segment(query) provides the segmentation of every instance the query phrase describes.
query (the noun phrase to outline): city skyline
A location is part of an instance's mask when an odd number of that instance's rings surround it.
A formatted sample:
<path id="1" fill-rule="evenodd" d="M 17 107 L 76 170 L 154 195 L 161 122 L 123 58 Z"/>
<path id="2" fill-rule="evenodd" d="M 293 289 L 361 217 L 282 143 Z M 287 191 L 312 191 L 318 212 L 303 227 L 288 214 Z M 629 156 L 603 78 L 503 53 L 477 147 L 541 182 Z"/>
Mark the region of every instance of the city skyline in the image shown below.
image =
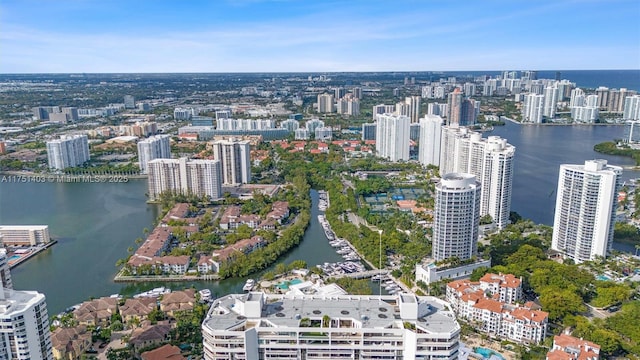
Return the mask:
<path id="1" fill-rule="evenodd" d="M 0 7 L 0 19 L 3 29 L 0 39 L 4 55 L 0 59 L 0 73 L 135 72 L 227 72 L 370 71 L 424 71 L 514 69 L 635 69 L 640 62 L 640 48 L 629 26 L 640 9 L 640 4 L 632 1 L 571 1 L 535 3 L 513 2 L 469 3 L 459 6 L 454 3 L 405 1 L 391 6 L 385 2 L 363 2 L 303 3 L 284 1 L 246 1 L 173 3 L 141 1 L 135 3 L 82 1 L 43 2 L 39 1 L 5 1 Z M 601 27 L 603 21 L 609 21 L 604 32 Z M 536 26 L 521 26 L 528 20 Z"/>

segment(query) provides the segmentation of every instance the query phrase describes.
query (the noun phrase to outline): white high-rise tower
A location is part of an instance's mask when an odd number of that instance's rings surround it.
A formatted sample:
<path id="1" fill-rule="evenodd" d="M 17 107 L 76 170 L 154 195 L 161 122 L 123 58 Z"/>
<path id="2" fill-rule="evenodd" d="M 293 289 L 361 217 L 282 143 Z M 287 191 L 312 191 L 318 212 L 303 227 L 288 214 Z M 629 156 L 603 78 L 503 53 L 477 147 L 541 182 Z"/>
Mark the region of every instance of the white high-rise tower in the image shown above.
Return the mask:
<path id="1" fill-rule="evenodd" d="M 49 168 L 52 170 L 62 170 L 66 168 L 79 166 L 88 161 L 90 157 L 87 135 L 64 135 L 58 140 L 47 141 L 46 144 Z"/>
<path id="2" fill-rule="evenodd" d="M 147 174 L 147 165 L 149 161 L 161 158 L 171 158 L 170 139 L 170 135 L 156 135 L 143 140 L 139 141 L 137 145 L 140 170 L 142 174 Z"/>
<path id="3" fill-rule="evenodd" d="M 513 161 L 515 153 L 515 147 L 508 143 L 506 139 L 503 139 L 498 136 L 490 136 L 487 140 L 484 147 L 481 173 L 477 175 L 481 183 L 482 188 L 481 201 L 481 216 L 490 215 L 498 228 L 502 229 L 509 224 L 510 207 L 512 191 L 513 169 Z"/>
<path id="4" fill-rule="evenodd" d="M 419 158 L 420 163 L 425 166 L 429 165 L 440 166 L 440 153 L 443 119 L 437 115 L 427 115 L 420 119 Z"/>
<path id="5" fill-rule="evenodd" d="M 213 147 L 214 159 L 221 161 L 222 167 L 222 180 L 224 185 L 236 185 L 249 183 L 251 179 L 250 145 L 249 141 L 241 141 L 232 139 L 230 140 L 220 140 L 213 142 Z"/>
<path id="6" fill-rule="evenodd" d="M 480 216 L 481 188 L 479 183 L 474 175 L 462 173 L 449 173 L 442 176 L 440 183 L 436 185 L 436 192 L 434 210 L 433 237 L 433 244 L 432 257 L 437 261 L 446 259 L 454 256 L 462 260 L 468 260 L 477 253 L 478 228 Z"/>
<path id="7" fill-rule="evenodd" d="M 591 160 L 582 165 L 564 164 L 560 166 L 552 242 L 552 249 L 562 252 L 565 257 L 573 259 L 575 263 L 592 260 L 599 256 L 606 257 L 612 246 L 613 238 L 615 208 L 617 204 L 617 191 L 620 187 L 621 167 L 608 165 L 606 160 Z"/>
<path id="8" fill-rule="evenodd" d="M 382 114 L 376 116 L 377 121 L 376 136 L 376 149 L 378 156 L 389 159 L 391 161 L 409 160 L 410 118 L 403 115 Z"/>

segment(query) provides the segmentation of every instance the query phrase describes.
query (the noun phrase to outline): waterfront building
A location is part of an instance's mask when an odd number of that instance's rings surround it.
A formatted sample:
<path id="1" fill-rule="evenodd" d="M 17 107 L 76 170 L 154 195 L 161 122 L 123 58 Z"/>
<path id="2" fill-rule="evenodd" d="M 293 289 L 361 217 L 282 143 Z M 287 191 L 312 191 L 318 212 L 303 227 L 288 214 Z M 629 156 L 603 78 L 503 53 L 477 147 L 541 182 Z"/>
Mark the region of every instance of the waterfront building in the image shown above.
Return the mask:
<path id="1" fill-rule="evenodd" d="M 26 247 L 46 244 L 50 242 L 49 230 L 47 225 L 0 225 L 0 239 L 2 242 L 3 246 Z"/>
<path id="2" fill-rule="evenodd" d="M 412 294 L 400 294 L 393 296 L 370 296 L 340 295 L 328 296 L 306 295 L 269 295 L 257 292 L 245 294 L 235 294 L 224 296 L 214 301 L 202 325 L 204 356 L 206 360 L 239 358 L 248 359 L 271 358 L 306 359 L 346 358 L 355 359 L 457 359 L 459 355 L 459 344 L 460 328 L 448 304 L 434 297 L 418 297 Z"/>
<path id="3" fill-rule="evenodd" d="M 45 298 L 43 294 L 33 291 L 17 291 L 5 288 L 0 290 L 0 319 L 2 326 L 0 333 L 0 358 L 5 359 L 28 360 L 53 360 L 52 344 L 50 335 L 49 320 Z"/>
<path id="4" fill-rule="evenodd" d="M 448 95 L 448 104 L 447 125 L 465 125 L 461 122 L 462 114 L 463 94 L 458 87 L 453 92 Z"/>
<path id="5" fill-rule="evenodd" d="M 5 248 L 0 248 L 0 277 L 1 287 L 7 289 L 13 289 L 13 286 L 10 272 L 10 268 L 8 263 L 7 252 Z M 0 236 L 0 240 L 3 238 Z"/>
<path id="6" fill-rule="evenodd" d="M 139 166 L 142 174 L 147 174 L 147 165 L 149 161 L 161 158 L 171 158 L 170 137 L 169 135 L 156 135 L 143 140 L 139 141 L 137 145 L 138 151 Z"/>
<path id="7" fill-rule="evenodd" d="M 609 94 L 609 88 L 601 86 L 596 89 L 596 95 L 598 96 L 598 100 L 597 105 L 598 106 L 600 110 L 606 110 L 608 106 Z"/>
<path id="8" fill-rule="evenodd" d="M 599 110 L 597 106 L 576 106 L 571 108 L 572 119 L 577 122 L 586 123 L 595 123 L 599 118 Z"/>
<path id="9" fill-rule="evenodd" d="M 90 160 L 90 156 L 87 135 L 62 135 L 60 139 L 46 142 L 49 169 L 54 170 L 63 170 L 66 168 L 79 166 Z"/>
<path id="10" fill-rule="evenodd" d="M 213 151 L 214 159 L 221 161 L 222 175 L 222 184 L 232 186 L 249 183 L 251 179 L 250 142 L 246 140 L 244 141 L 231 139 L 229 140 L 218 140 L 213 142 Z"/>
<path id="11" fill-rule="evenodd" d="M 376 138 L 376 130 L 377 124 L 375 123 L 366 123 L 362 124 L 362 140 L 375 140 Z"/>
<path id="12" fill-rule="evenodd" d="M 524 102 L 522 110 L 522 118 L 523 122 L 542 123 L 543 119 L 544 110 L 544 95 L 529 94 L 524 96 Z"/>
<path id="13" fill-rule="evenodd" d="M 552 249 L 560 252 L 566 257 L 572 259 L 576 264 L 585 261 L 594 260 L 598 257 L 606 257 L 612 246 L 617 194 L 620 187 L 622 168 L 617 166 L 608 165 L 606 160 L 588 160 L 582 165 L 564 164 L 560 166 L 555 212 L 552 242 Z"/>
<path id="14" fill-rule="evenodd" d="M 221 187 L 222 181 L 221 165 L 219 160 L 189 160 L 184 157 L 179 159 L 156 159 L 148 162 L 148 169 L 149 197 L 150 201 L 155 201 L 159 199 L 160 194 L 167 191 L 186 195 L 207 196 L 212 199 L 216 200 L 222 197 L 222 191 Z"/>
<path id="15" fill-rule="evenodd" d="M 440 166 L 440 151 L 442 132 L 443 120 L 440 116 L 434 115 L 427 115 L 420 119 L 419 155 L 418 155 L 420 163 L 425 166 L 431 165 L 436 166 Z"/>
<path id="16" fill-rule="evenodd" d="M 134 96 L 130 95 L 125 95 L 124 98 L 124 105 L 125 109 L 135 109 L 135 100 Z"/>
<path id="17" fill-rule="evenodd" d="M 640 95 L 634 95 L 632 96 L 626 97 L 624 105 L 623 119 L 628 120 L 640 120 Z"/>
<path id="18" fill-rule="evenodd" d="M 330 113 L 334 112 L 334 96 L 331 94 L 319 94 L 317 97 L 318 108 L 318 112 L 321 113 Z"/>
<path id="19" fill-rule="evenodd" d="M 630 144 L 640 143 L 640 120 L 629 120 L 631 121 L 626 121 L 625 126 L 625 141 Z"/>
<path id="20" fill-rule="evenodd" d="M 409 160 L 409 142 L 410 138 L 409 129 L 410 119 L 406 116 L 401 116 L 389 114 L 377 115 L 376 140 L 376 151 L 379 157 L 385 158 L 391 161 Z"/>
<path id="21" fill-rule="evenodd" d="M 463 173 L 448 173 L 443 175 L 436 187 L 433 222 L 432 251 L 432 257 L 436 262 L 454 257 L 464 261 L 469 259 L 477 254 L 478 229 L 480 216 L 481 185 L 474 175 Z"/>
<path id="22" fill-rule="evenodd" d="M 600 350 L 600 346 L 592 342 L 566 334 L 561 334 L 554 337 L 552 349 L 546 354 L 546 360 L 599 360 Z"/>
<path id="23" fill-rule="evenodd" d="M 555 118 L 557 104 L 559 100 L 559 90 L 556 84 L 545 87 L 544 92 L 544 96 L 543 115 L 549 119 Z"/>

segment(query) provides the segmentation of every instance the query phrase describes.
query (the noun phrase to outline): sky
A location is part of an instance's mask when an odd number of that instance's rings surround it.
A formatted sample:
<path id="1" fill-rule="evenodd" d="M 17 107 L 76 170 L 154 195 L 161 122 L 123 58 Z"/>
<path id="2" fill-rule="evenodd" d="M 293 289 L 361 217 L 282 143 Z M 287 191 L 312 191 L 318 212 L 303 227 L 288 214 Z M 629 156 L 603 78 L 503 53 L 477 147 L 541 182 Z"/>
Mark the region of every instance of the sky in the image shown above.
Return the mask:
<path id="1" fill-rule="evenodd" d="M 1 0 L 0 5 L 0 73 L 239 72 L 419 71 L 522 70 L 640 69 L 640 0 L 509 1 L 443 0 L 316 0 L 173 0 Z"/>

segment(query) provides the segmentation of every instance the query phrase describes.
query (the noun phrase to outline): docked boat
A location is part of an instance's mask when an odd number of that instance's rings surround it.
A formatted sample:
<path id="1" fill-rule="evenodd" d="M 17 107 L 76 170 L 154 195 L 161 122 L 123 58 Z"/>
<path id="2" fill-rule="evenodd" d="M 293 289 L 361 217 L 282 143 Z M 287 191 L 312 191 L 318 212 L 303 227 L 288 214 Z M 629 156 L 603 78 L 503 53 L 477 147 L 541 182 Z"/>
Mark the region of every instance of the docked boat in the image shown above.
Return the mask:
<path id="1" fill-rule="evenodd" d="M 252 290 L 255 285 L 255 280 L 253 279 L 248 279 L 244 285 L 243 287 L 243 291 L 247 291 L 247 292 Z"/>

